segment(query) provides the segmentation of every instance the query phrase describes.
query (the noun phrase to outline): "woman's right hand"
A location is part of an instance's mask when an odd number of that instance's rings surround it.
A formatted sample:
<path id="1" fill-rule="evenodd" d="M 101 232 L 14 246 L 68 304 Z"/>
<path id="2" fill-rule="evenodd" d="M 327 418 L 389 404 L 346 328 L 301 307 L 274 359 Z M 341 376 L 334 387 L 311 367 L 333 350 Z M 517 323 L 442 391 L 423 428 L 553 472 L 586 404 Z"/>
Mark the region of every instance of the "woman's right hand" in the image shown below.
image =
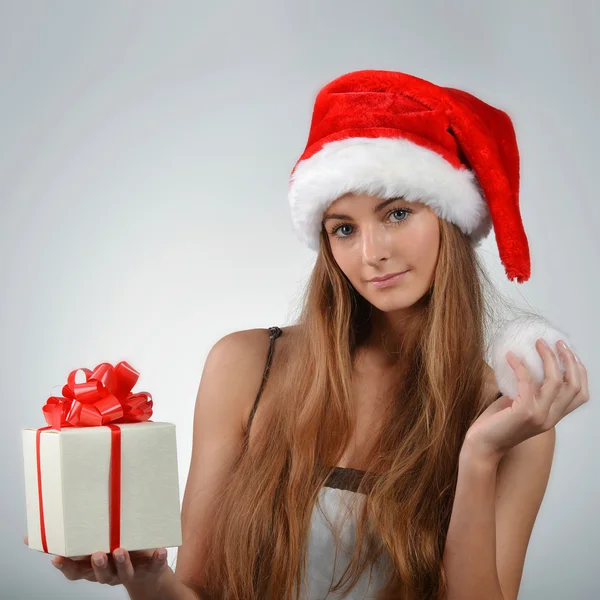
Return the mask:
<path id="1" fill-rule="evenodd" d="M 100 552 L 81 558 L 69 558 L 55 555 L 51 562 L 56 567 L 60 569 L 68 580 L 74 580 L 83 579 L 112 586 L 119 585 L 134 585 L 151 586 L 158 581 L 167 566 L 167 553 L 165 548 L 133 551 L 129 552 L 123 548 L 118 548 L 110 555 Z M 102 566 L 96 564 L 94 559 L 100 559 L 104 562 Z M 28 546 L 28 535 L 23 538 L 25 543 Z M 119 556 L 123 556 L 123 562 L 118 561 Z"/>

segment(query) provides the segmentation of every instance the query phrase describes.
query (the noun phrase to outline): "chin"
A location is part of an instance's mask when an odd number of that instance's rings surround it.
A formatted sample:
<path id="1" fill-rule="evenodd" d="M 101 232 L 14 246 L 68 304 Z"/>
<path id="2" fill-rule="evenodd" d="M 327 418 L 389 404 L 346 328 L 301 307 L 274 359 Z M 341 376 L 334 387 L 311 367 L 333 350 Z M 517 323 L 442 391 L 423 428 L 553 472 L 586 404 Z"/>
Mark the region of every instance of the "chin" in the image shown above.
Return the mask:
<path id="1" fill-rule="evenodd" d="M 367 298 L 371 304 L 385 312 L 389 312 L 406 309 L 410 308 L 419 302 L 426 294 L 427 290 L 414 293 L 414 290 L 404 290 L 400 289 L 394 290 L 388 290 L 382 289 L 380 290 L 370 290 Z"/>
<path id="2" fill-rule="evenodd" d="M 374 307 L 384 312 L 391 312 L 408 308 L 414 305 L 418 300 L 418 298 L 413 300 L 411 297 L 407 299 L 406 294 L 394 293 L 390 293 L 387 297 L 383 297 L 383 295 L 378 296 L 377 294 L 370 293 L 366 298 Z"/>

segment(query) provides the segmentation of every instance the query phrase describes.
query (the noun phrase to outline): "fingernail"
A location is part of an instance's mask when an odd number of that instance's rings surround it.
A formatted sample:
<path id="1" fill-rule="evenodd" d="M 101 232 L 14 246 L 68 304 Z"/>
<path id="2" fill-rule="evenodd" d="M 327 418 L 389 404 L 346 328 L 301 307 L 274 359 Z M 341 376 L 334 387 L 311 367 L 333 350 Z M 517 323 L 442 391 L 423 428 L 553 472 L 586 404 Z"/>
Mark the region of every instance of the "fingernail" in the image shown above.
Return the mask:
<path id="1" fill-rule="evenodd" d="M 541 343 L 542 343 L 544 347 L 549 348 L 549 345 L 545 339 L 541 338 Z"/>
<path id="2" fill-rule="evenodd" d="M 115 551 L 113 554 L 114 557 L 117 562 L 122 563 L 125 561 L 125 557 L 123 552 L 121 551 Z"/>
<path id="3" fill-rule="evenodd" d="M 59 569 L 62 569 L 63 568 L 63 564 L 62 563 L 58 563 L 52 562 L 53 566 L 54 566 Z"/>
<path id="4" fill-rule="evenodd" d="M 157 554 L 158 559 L 160 560 L 164 560 L 166 557 L 166 551 L 162 550 L 160 550 Z"/>
<path id="5" fill-rule="evenodd" d="M 102 557 L 95 557 L 93 560 L 95 565 L 100 567 L 104 566 L 104 558 Z"/>

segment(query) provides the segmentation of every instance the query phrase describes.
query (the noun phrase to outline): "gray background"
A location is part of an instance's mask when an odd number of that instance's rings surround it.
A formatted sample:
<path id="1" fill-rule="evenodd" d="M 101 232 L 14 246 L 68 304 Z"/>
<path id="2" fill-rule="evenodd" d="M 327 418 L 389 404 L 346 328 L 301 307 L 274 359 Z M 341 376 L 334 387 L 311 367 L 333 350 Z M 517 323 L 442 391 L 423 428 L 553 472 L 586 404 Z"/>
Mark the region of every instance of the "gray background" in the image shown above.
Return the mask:
<path id="1" fill-rule="evenodd" d="M 0 557 L 1 598 L 124 598 L 125 590 L 84 582 L 69 583 L 44 554 L 27 549 L 22 540 L 26 528 L 20 429 L 45 425 L 41 408 L 49 395 L 58 393 L 70 369 L 126 359 L 142 373 L 136 389 L 152 391 L 155 401 L 154 419 L 177 423 L 181 494 L 189 467 L 194 400 L 206 354 L 217 339 L 232 330 L 288 324 L 316 256 L 291 234 L 286 197 L 288 174 L 305 146 L 314 95 L 325 82 L 347 71 L 365 68 L 400 70 L 452 87 L 463 87 L 513 115 L 522 151 L 522 214 L 532 250 L 532 279 L 521 286 L 506 280 L 492 233 L 481 250 L 499 287 L 518 301 L 531 304 L 569 334 L 590 373 L 591 401 L 558 424 L 557 448 L 549 485 L 529 546 L 519 599 L 600 598 L 597 568 L 600 551 L 598 405 L 594 394 L 600 362 L 597 311 L 600 208 L 598 194 L 599 3 L 548 0 L 447 2 L 279 1 L 232 2 L 34 1 L 0 2 L 0 281 L 0 380 L 5 431 L 0 450 L 3 484 Z"/>

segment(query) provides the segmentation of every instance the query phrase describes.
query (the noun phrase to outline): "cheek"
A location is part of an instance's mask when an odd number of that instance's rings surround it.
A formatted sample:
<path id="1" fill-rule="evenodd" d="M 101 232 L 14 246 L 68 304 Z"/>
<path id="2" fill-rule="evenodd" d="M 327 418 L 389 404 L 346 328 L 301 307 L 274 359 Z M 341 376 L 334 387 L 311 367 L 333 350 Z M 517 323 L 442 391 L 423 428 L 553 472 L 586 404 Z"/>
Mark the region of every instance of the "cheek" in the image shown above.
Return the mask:
<path id="1" fill-rule="evenodd" d="M 340 252 L 336 252 L 332 247 L 332 255 L 339 269 L 351 280 L 353 279 L 356 269 L 353 263 L 352 258 L 348 253 Z"/>
<path id="2" fill-rule="evenodd" d="M 338 253 L 332 252 L 335 261 L 340 270 L 354 286 L 359 287 L 362 285 L 361 278 L 363 269 L 360 262 L 360 255 L 349 252 L 340 252 Z"/>
<path id="3" fill-rule="evenodd" d="M 357 262 L 352 260 L 347 256 L 346 259 L 339 262 L 338 261 L 338 265 L 347 278 L 352 282 L 360 285 L 361 270 L 361 266 Z"/>
<path id="4" fill-rule="evenodd" d="M 422 227 L 415 231 L 407 248 L 416 263 L 425 268 L 430 268 L 436 265 L 439 250 L 440 241 L 439 238 L 440 235 L 438 222 L 431 222 L 426 226 Z"/>

